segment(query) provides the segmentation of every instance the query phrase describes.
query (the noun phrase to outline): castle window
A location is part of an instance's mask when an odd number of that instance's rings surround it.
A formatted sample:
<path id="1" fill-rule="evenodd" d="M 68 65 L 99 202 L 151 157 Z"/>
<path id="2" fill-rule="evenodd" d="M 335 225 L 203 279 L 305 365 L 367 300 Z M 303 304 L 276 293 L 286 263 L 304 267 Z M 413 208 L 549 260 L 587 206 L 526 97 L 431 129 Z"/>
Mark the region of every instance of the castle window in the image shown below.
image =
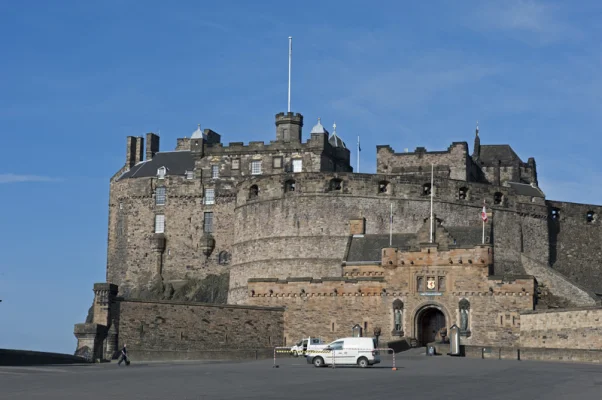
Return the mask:
<path id="1" fill-rule="evenodd" d="M 213 179 L 217 179 L 219 176 L 219 165 L 212 165 L 211 168 L 211 178 Z"/>
<path id="2" fill-rule="evenodd" d="M 302 172 L 302 160 L 300 159 L 293 159 L 292 162 L 292 172 L 297 173 Z"/>
<path id="3" fill-rule="evenodd" d="M 232 162 L 231 169 L 234 170 L 239 170 L 240 168 L 240 159 L 233 159 Z"/>
<path id="4" fill-rule="evenodd" d="M 257 185 L 252 185 L 249 189 L 249 199 L 255 199 L 258 197 L 259 189 Z"/>
<path id="5" fill-rule="evenodd" d="M 380 181 L 378 185 L 378 193 L 389 193 L 390 183 L 386 181 Z"/>
<path id="6" fill-rule="evenodd" d="M 330 181 L 329 189 L 332 191 L 341 191 L 342 189 L 342 180 L 337 178 L 335 178 Z"/>
<path id="7" fill-rule="evenodd" d="M 464 187 L 461 187 L 458 193 L 460 201 L 461 200 L 466 200 L 467 198 L 468 192 L 468 188 Z"/>
<path id="8" fill-rule="evenodd" d="M 208 189 L 210 188 L 206 189 L 205 190 L 205 200 L 204 204 L 209 205 L 215 204 L 215 189 L 212 188 Z"/>
<path id="9" fill-rule="evenodd" d="M 251 162 L 251 174 L 254 175 L 258 175 L 262 173 L 262 167 L 261 160 L 256 160 Z"/>
<path id="10" fill-rule="evenodd" d="M 494 195 L 494 204 L 497 205 L 501 205 L 503 202 L 503 194 L 500 192 L 496 192 Z"/>
<path id="11" fill-rule="evenodd" d="M 296 184 L 294 180 L 288 180 L 285 182 L 285 186 L 284 188 L 286 193 L 295 191 L 295 184 Z"/>
<path id="12" fill-rule="evenodd" d="M 155 193 L 155 204 L 158 205 L 163 205 L 165 204 L 166 196 L 166 188 L 164 187 L 157 187 Z"/>
<path id="13" fill-rule="evenodd" d="M 427 195 L 431 195 L 431 189 L 432 191 L 431 184 L 429 183 L 425 183 L 422 188 L 422 195 L 429 196 Z"/>
<path id="14" fill-rule="evenodd" d="M 213 231 L 213 212 L 205 212 L 204 215 L 204 220 L 203 231 L 208 233 L 212 233 Z"/>
<path id="15" fill-rule="evenodd" d="M 280 156 L 275 156 L 277 157 L 273 157 L 273 168 L 274 168 L 278 169 L 283 167 L 283 158 Z"/>
<path id="16" fill-rule="evenodd" d="M 163 167 L 159 167 L 157 171 L 157 175 L 158 179 L 164 179 L 166 174 L 166 167 L 162 166 Z"/>
<path id="17" fill-rule="evenodd" d="M 189 170 L 185 171 L 185 176 L 187 180 L 191 180 L 194 179 L 194 171 L 187 171 Z"/>
<path id="18" fill-rule="evenodd" d="M 229 264 L 230 260 L 230 254 L 226 251 L 221 251 L 218 256 L 218 263 L 221 265 L 225 265 Z"/>
<path id="19" fill-rule="evenodd" d="M 560 210 L 556 208 L 555 208 L 551 210 L 551 218 L 554 220 L 559 220 L 560 218 Z"/>
<path id="20" fill-rule="evenodd" d="M 595 221 L 596 219 L 596 214 L 592 211 L 588 211 L 586 215 L 586 221 L 589 223 L 591 223 Z"/>
<path id="21" fill-rule="evenodd" d="M 155 216 L 155 233 L 164 233 L 165 223 L 165 216 L 161 214 L 159 214 Z"/>

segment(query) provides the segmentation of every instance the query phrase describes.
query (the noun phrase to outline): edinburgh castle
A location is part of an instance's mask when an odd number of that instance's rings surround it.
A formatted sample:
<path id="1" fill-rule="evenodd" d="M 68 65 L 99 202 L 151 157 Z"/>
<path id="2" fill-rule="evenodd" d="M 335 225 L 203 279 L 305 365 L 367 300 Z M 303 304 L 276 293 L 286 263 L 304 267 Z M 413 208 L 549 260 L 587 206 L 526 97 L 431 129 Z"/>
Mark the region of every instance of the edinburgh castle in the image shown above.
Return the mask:
<path id="1" fill-rule="evenodd" d="M 235 349 L 266 349 L 289 344 L 309 335 L 331 340 L 350 335 L 353 328 L 370 337 L 378 330 L 384 342 L 405 341 L 411 346 L 426 345 L 442 327 L 459 326 L 463 345 L 534 349 L 601 350 L 602 244 L 601 206 L 549 201 L 538 185 L 536 159 L 523 159 L 508 145 L 483 144 L 477 128 L 471 150 L 467 142 L 454 142 L 444 151 L 428 151 L 422 147 L 399 153 L 387 145 L 377 146 L 377 174 L 353 173 L 349 149 L 336 131 L 328 132 L 319 121 L 303 137 L 304 117 L 297 113 L 279 113 L 275 120 L 275 141 L 224 144 L 220 133 L 200 127 L 189 136 L 178 139 L 174 150 L 160 151 L 158 134 L 127 138 L 125 163 L 110 180 L 110 189 L 106 283 L 95 284 L 96 297 L 88 321 L 75 327 L 79 348 L 93 349 L 94 358 L 110 358 L 119 344 L 127 341 L 134 354 L 148 358 L 203 358 L 202 352 Z"/>

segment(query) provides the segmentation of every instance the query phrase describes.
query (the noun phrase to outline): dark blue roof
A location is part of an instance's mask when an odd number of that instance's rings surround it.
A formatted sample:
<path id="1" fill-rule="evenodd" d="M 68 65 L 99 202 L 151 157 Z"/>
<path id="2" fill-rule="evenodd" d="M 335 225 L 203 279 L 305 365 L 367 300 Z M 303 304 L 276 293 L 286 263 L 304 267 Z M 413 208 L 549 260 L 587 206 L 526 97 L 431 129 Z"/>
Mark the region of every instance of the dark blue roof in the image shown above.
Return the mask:
<path id="1" fill-rule="evenodd" d="M 166 175 L 185 175 L 185 171 L 192 171 L 194 168 L 194 160 L 191 152 L 187 150 L 182 151 L 162 152 L 156 153 L 154 157 L 150 160 L 139 163 L 123 174 L 118 179 L 149 177 L 153 177 L 157 175 L 158 168 L 163 167 L 167 168 Z"/>

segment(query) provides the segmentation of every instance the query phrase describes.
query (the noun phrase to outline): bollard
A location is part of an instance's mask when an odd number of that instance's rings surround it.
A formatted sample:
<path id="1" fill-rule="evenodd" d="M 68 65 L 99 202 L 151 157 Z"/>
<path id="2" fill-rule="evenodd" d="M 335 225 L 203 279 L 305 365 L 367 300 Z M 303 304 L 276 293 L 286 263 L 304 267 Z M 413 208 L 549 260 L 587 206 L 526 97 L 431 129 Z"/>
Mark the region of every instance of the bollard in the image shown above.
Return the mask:
<path id="1" fill-rule="evenodd" d="M 276 368 L 280 367 L 276 364 L 276 349 L 278 348 L 274 347 L 273 360 L 273 368 Z"/>
<path id="2" fill-rule="evenodd" d="M 392 351 L 392 362 L 393 364 L 392 369 L 393 371 L 397 371 L 395 360 L 395 351 L 392 349 L 388 349 Z"/>

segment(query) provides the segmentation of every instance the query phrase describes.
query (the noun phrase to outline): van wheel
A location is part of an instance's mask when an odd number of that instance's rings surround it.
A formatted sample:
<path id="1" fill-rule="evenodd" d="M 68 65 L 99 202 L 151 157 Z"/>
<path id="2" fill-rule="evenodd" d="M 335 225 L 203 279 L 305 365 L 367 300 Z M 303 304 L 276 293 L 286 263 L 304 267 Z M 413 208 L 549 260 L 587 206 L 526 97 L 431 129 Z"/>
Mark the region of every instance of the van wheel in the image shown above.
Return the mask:
<path id="1" fill-rule="evenodd" d="M 324 365 L 324 361 L 322 357 L 317 357 L 313 359 L 313 363 L 315 367 L 323 367 Z"/>
<path id="2" fill-rule="evenodd" d="M 357 363 L 359 367 L 364 368 L 368 367 L 369 365 L 368 359 L 364 357 L 360 357 L 362 358 L 358 359 Z"/>

